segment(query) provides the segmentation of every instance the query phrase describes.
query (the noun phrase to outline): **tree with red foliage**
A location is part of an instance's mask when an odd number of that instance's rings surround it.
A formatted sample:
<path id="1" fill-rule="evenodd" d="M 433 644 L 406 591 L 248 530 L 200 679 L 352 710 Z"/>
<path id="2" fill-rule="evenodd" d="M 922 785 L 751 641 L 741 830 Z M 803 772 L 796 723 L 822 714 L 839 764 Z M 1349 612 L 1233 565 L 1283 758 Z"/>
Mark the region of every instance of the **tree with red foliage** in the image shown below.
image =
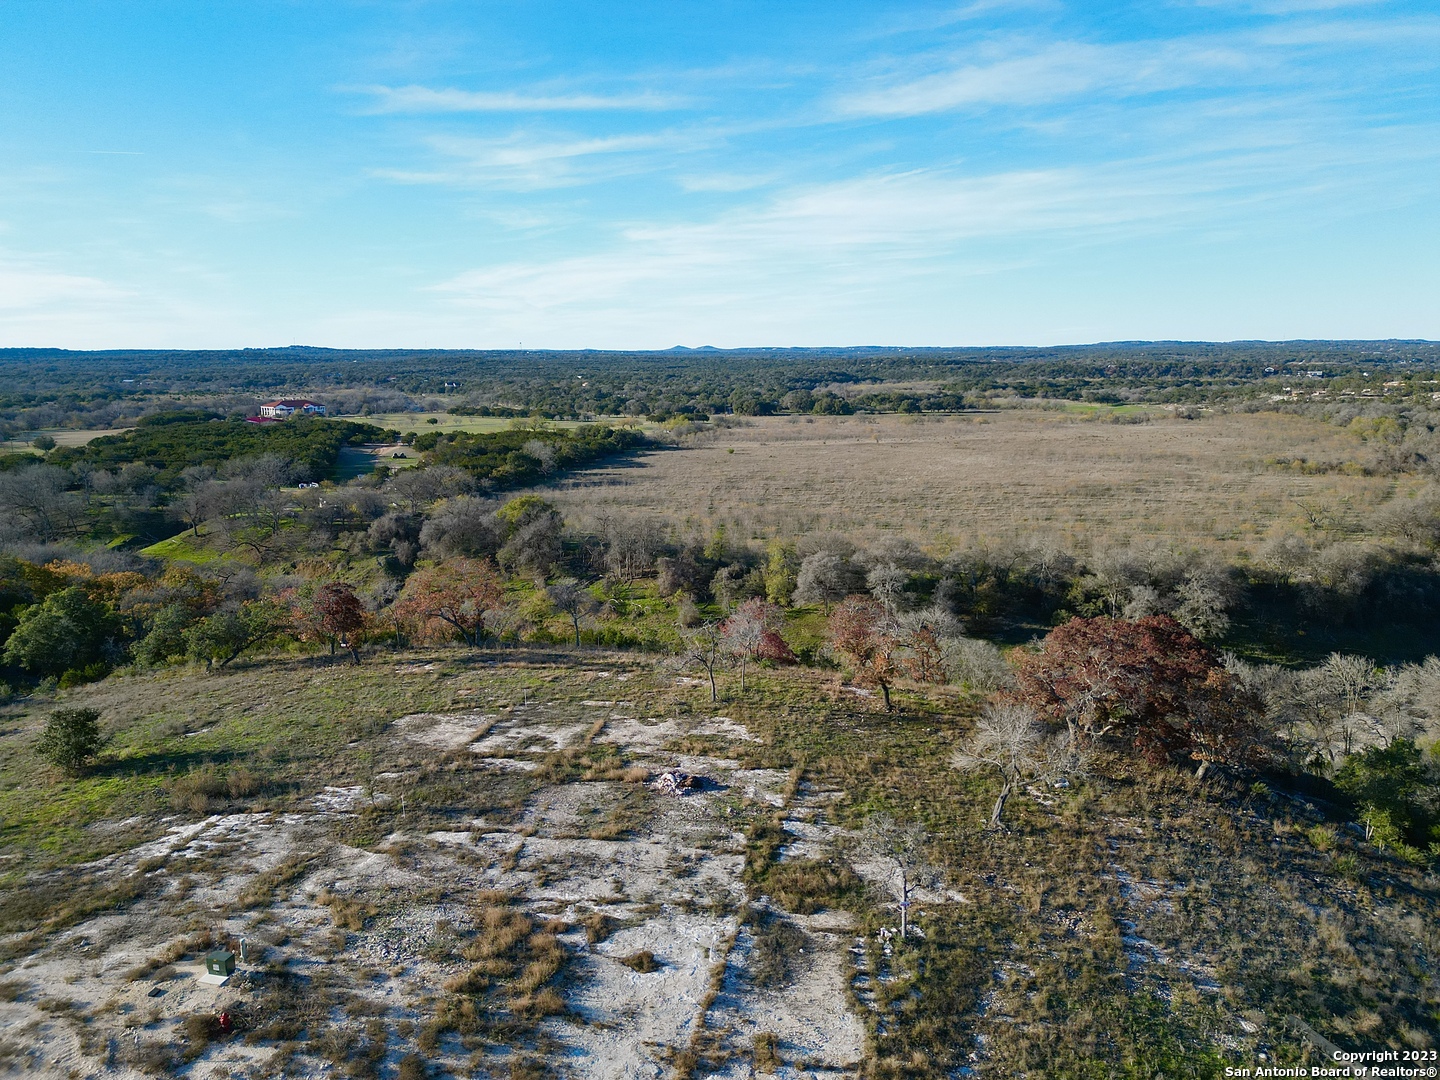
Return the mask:
<path id="1" fill-rule="evenodd" d="M 782 608 L 761 598 L 752 598 L 741 604 L 734 613 L 720 625 L 725 651 L 739 661 L 741 669 L 741 692 L 746 688 L 746 663 L 770 660 L 781 663 L 795 663 L 794 654 L 779 633 L 784 618 Z"/>
<path id="2" fill-rule="evenodd" d="M 500 576 L 488 560 L 454 558 L 443 563 L 419 570 L 410 576 L 396 604 L 401 616 L 410 619 L 419 627 L 419 638 L 434 637 L 442 625 L 459 632 L 468 646 L 478 647 L 485 634 L 487 616 L 503 605 L 503 585 Z"/>
<path id="3" fill-rule="evenodd" d="M 302 601 L 295 606 L 294 624 L 302 636 L 328 644 L 331 656 L 335 654 L 337 643 L 349 651 L 355 664 L 360 664 L 359 647 L 369 620 L 363 604 L 355 593 L 353 586 L 345 582 L 331 582 L 323 585 L 316 591 L 307 604 Z"/>
<path id="4" fill-rule="evenodd" d="M 1051 631 L 1040 650 L 1020 659 L 1012 698 L 1050 722 L 1067 724 L 1072 740 L 1092 741 L 1109 734 L 1126 743 L 1149 762 L 1160 763 L 1187 757 L 1200 761 L 1201 776 L 1213 762 L 1249 763 L 1258 751 L 1253 705 L 1220 664 L 1218 656 L 1168 616 L 1151 616 L 1135 621 L 1107 618 L 1075 618 Z"/>
<path id="5" fill-rule="evenodd" d="M 851 596 L 838 605 L 830 615 L 827 626 L 831 647 L 852 667 L 856 681 L 880 689 L 886 712 L 891 710 L 890 689 L 903 670 L 898 655 L 902 646 L 902 637 L 894 620 L 882 603 L 862 596 Z"/>

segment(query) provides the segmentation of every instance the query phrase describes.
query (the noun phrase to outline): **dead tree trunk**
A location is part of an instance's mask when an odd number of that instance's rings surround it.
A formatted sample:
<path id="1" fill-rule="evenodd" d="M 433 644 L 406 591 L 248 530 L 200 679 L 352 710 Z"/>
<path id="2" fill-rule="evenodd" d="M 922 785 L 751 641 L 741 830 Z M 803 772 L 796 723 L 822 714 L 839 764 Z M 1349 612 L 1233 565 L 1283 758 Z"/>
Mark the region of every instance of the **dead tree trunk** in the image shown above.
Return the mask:
<path id="1" fill-rule="evenodd" d="M 902 940 L 906 938 L 908 931 L 908 920 L 909 898 L 911 888 L 908 883 L 908 878 L 903 868 L 900 871 L 901 897 L 900 906 L 900 935 Z"/>
<path id="2" fill-rule="evenodd" d="M 1001 816 L 1008 798 L 1013 790 L 1014 782 L 1008 775 L 1004 780 L 1001 790 L 994 804 L 990 818 L 985 831 L 994 831 L 1000 828 Z"/>

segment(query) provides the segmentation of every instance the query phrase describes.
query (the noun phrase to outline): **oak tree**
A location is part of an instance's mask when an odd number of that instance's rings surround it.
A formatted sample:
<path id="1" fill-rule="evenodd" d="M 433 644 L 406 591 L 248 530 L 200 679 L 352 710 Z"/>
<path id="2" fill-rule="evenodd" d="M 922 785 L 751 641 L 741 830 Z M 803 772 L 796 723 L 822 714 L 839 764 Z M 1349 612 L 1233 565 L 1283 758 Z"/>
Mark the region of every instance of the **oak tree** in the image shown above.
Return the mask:
<path id="1" fill-rule="evenodd" d="M 364 606 L 351 585 L 345 582 L 330 582 L 321 586 L 316 592 L 304 614 L 304 623 L 314 637 L 327 644 L 331 655 L 335 653 L 337 644 L 349 651 L 355 663 L 359 664 L 359 647 L 368 619 Z"/>
<path id="2" fill-rule="evenodd" d="M 503 606 L 503 588 L 500 576 L 489 561 L 458 558 L 416 571 L 408 580 L 397 603 L 400 613 L 412 619 L 419 628 L 419 637 L 432 636 L 442 625 L 458 631 L 467 645 L 477 648 L 486 634 L 486 618 Z"/>
<path id="3" fill-rule="evenodd" d="M 1198 761 L 1202 777 L 1213 763 L 1254 764 L 1265 752 L 1255 718 L 1257 705 L 1222 665 L 1219 656 L 1167 615 L 1132 620 L 1077 617 L 1049 632 L 1039 651 L 1021 657 L 1009 700 L 1032 707 L 1043 720 L 1065 724 L 1072 744 L 1090 743 L 1108 734 L 1155 764 L 1186 758 Z"/>
<path id="4" fill-rule="evenodd" d="M 886 712 L 891 710 L 890 689 L 903 670 L 899 656 L 903 643 L 899 628 L 882 603 L 862 596 L 850 596 L 831 613 L 827 626 L 831 647 L 852 669 L 857 682 L 880 689 Z"/>

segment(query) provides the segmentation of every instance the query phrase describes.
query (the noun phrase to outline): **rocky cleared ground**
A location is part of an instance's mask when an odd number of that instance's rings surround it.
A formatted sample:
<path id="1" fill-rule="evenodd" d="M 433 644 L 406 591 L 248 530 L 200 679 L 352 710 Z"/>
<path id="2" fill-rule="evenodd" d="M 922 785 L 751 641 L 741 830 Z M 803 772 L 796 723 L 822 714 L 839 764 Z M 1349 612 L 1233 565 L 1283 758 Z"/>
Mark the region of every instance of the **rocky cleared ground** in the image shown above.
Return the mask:
<path id="1" fill-rule="evenodd" d="M 316 787 L 308 812 L 232 814 L 172 825 L 163 837 L 91 868 L 101 879 L 153 878 L 142 900 L 75 926 L 17 965 L 6 983 L 0 1018 L 11 1069 L 32 1076 L 137 1076 L 173 1068 L 198 1078 L 268 1074 L 327 1075 L 363 1058 L 380 1073 L 403 1068 L 445 993 L 469 968 L 484 910 L 503 910 L 554 941 L 563 968 L 549 983 L 561 1002 L 529 1012 L 508 1043 L 444 1032 L 430 1038 L 425 1062 L 462 1074 L 523 1070 L 526 1060 L 571 1076 L 656 1078 L 703 1049 L 728 1077 L 752 1076 L 757 1066 L 781 1076 L 849 1076 L 862 1062 L 866 1034 L 852 985 L 867 948 L 844 911 L 787 916 L 759 898 L 747 909 L 744 817 L 756 808 L 786 808 L 783 860 L 833 854 L 840 831 L 826 821 L 827 791 L 795 790 L 786 771 L 743 769 L 733 758 L 666 750 L 680 740 L 743 743 L 751 733 L 725 717 L 646 718 L 634 702 L 616 699 L 561 706 L 527 702 L 500 711 L 405 715 L 384 736 L 417 755 L 475 754 L 499 777 L 534 772 L 546 753 L 608 742 L 621 751 L 623 777 L 541 784 L 517 810 L 440 831 L 399 828 L 365 849 L 335 839 L 377 806 L 396 809 L 395 774 L 379 772 L 367 786 Z M 213 942 L 239 947 L 247 957 L 222 988 L 202 983 L 204 950 Z M 677 769 L 706 778 L 698 790 L 661 794 L 652 781 L 660 771 Z M 295 1040 L 320 1020 L 334 1054 Z M 238 1032 L 224 1033 L 208 1020 L 224 1013 Z M 861 863 L 862 875 L 884 878 L 886 868 Z"/>

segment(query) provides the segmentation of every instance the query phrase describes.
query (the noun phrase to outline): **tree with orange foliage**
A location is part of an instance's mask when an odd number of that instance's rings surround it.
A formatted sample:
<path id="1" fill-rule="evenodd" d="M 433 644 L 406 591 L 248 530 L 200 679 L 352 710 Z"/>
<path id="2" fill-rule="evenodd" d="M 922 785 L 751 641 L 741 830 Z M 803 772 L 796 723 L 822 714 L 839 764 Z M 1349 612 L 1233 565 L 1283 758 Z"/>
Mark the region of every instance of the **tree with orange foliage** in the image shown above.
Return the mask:
<path id="1" fill-rule="evenodd" d="M 1216 654 L 1168 616 L 1152 616 L 1133 621 L 1109 618 L 1077 618 L 1049 632 L 1040 651 L 1022 656 L 1011 698 L 1034 709 L 1042 719 L 1067 725 L 1072 742 L 1090 742 L 1109 734 L 1154 764 L 1187 757 L 1200 762 L 1200 776 L 1215 762 L 1252 764 L 1262 752 L 1253 703 L 1223 668 Z"/>
<path id="2" fill-rule="evenodd" d="M 882 603 L 862 596 L 851 596 L 838 605 L 829 617 L 827 628 L 831 646 L 851 667 L 857 682 L 878 688 L 882 694 L 885 711 L 891 711 L 890 689 L 903 670 L 899 657 L 903 642 L 898 626 Z"/>
<path id="3" fill-rule="evenodd" d="M 443 563 L 418 570 L 409 577 L 396 604 L 400 615 L 414 622 L 419 628 L 418 638 L 432 637 L 442 623 L 457 631 L 469 646 L 478 647 L 486 632 L 486 617 L 503 606 L 503 589 L 501 577 L 488 560 L 454 558 Z"/>

